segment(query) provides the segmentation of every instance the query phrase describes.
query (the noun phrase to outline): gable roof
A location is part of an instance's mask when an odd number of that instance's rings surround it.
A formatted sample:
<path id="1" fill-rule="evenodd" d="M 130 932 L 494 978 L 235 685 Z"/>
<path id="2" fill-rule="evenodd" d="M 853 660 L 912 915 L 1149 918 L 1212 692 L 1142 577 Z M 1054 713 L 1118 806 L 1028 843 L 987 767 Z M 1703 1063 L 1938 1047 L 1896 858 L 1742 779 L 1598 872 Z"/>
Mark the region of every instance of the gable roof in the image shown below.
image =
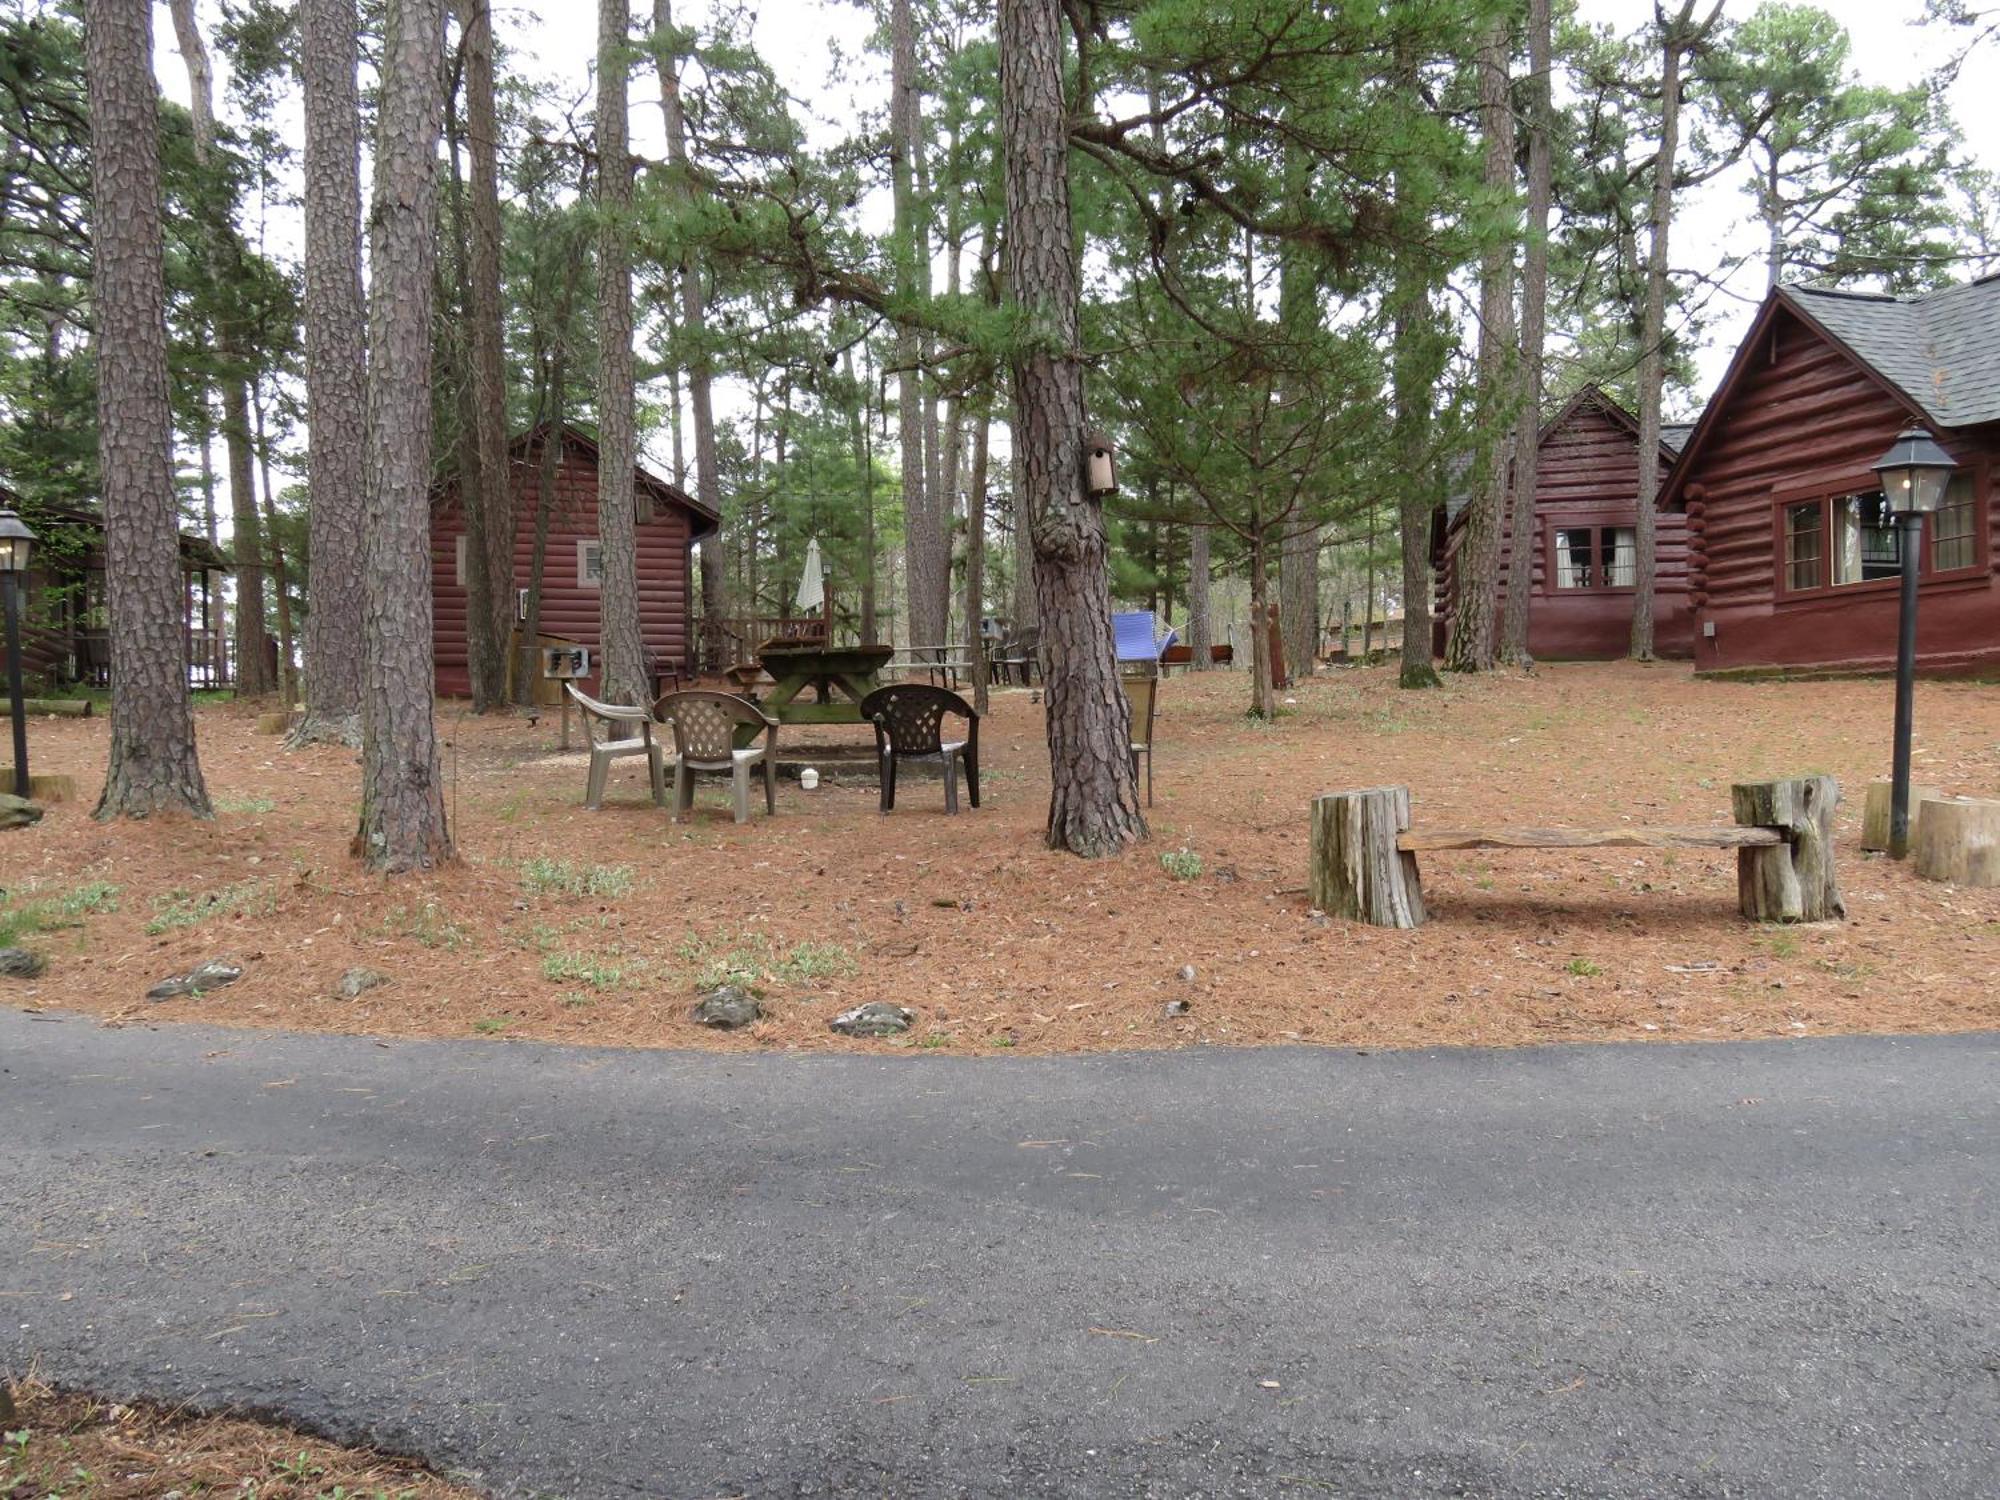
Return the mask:
<path id="1" fill-rule="evenodd" d="M 681 506 L 695 519 L 690 535 L 696 539 L 719 530 L 721 519 L 718 514 L 678 487 L 652 473 L 642 465 L 635 463 L 635 485 L 657 502 Z M 601 450 L 595 433 L 565 421 L 561 427 L 563 446 L 583 450 L 594 467 L 601 467 Z M 549 424 L 540 423 L 515 437 L 509 444 L 509 452 L 522 457 L 539 449 Z"/>
<path id="2" fill-rule="evenodd" d="M 1775 295 L 1812 326 L 1896 390 L 1937 427 L 1953 428 L 2000 420 L 2000 275 L 1910 298 L 1793 286 L 1780 287 Z"/>
<path id="3" fill-rule="evenodd" d="M 1581 387 L 1540 426 L 1537 440 L 1538 448 L 1580 411 L 1587 407 L 1597 410 L 1632 437 L 1636 446 L 1640 430 L 1638 417 L 1593 381 Z M 1472 469 L 1469 455 L 1457 455 L 1450 477 L 1454 485 L 1445 502 L 1447 524 L 1456 524 L 1471 497 L 1461 487 Z M 1695 424 L 1662 424 L 1660 443 L 1662 456 L 1670 466 L 1677 458 Z"/>

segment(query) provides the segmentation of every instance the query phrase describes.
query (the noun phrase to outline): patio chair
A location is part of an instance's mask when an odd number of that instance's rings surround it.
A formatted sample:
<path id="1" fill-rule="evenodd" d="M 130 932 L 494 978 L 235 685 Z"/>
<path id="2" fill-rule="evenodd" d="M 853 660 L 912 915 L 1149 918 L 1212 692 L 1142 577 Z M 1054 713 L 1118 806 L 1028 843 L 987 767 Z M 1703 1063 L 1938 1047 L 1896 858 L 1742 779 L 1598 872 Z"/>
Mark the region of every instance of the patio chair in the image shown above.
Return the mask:
<path id="1" fill-rule="evenodd" d="M 581 709 L 585 736 L 589 744 L 589 764 L 585 808 L 600 811 L 609 765 L 616 759 L 644 755 L 647 759 L 654 805 L 665 805 L 663 747 L 654 736 L 651 715 L 643 708 L 605 703 L 580 692 L 573 683 L 564 683 L 565 689 Z"/>
<path id="2" fill-rule="evenodd" d="M 1131 712 L 1131 752 L 1134 776 L 1136 781 L 1141 755 L 1145 761 L 1147 806 L 1153 806 L 1153 746 L 1159 677 L 1150 672 L 1128 672 L 1121 674 L 1121 683 L 1127 696 Z"/>
<path id="3" fill-rule="evenodd" d="M 749 779 L 753 768 L 762 767 L 767 815 L 775 815 L 778 720 L 765 714 L 754 702 L 731 694 L 706 690 L 688 690 L 667 694 L 654 705 L 654 717 L 671 727 L 674 741 L 674 819 L 683 822 L 692 809 L 694 774 L 701 773 L 729 774 L 732 782 L 734 820 L 741 824 L 749 818 Z M 748 747 L 736 748 L 737 727 L 746 724 L 756 726 L 758 732 Z"/>
<path id="4" fill-rule="evenodd" d="M 958 812 L 958 772 L 963 761 L 972 807 L 980 806 L 978 754 L 978 714 L 962 697 L 944 689 L 920 683 L 901 683 L 882 687 L 869 694 L 860 705 L 861 716 L 876 726 L 881 811 L 886 814 L 894 808 L 897 761 L 918 759 L 939 761 L 943 767 L 946 813 Z M 947 714 L 961 716 L 968 726 L 964 740 L 944 739 L 944 721 Z"/>
<path id="5" fill-rule="evenodd" d="M 1038 663 L 1039 627 L 1026 627 L 1009 640 L 992 659 L 990 664 L 997 681 L 1006 682 L 1011 672 L 1017 672 L 1021 686 L 1028 686 Z"/>

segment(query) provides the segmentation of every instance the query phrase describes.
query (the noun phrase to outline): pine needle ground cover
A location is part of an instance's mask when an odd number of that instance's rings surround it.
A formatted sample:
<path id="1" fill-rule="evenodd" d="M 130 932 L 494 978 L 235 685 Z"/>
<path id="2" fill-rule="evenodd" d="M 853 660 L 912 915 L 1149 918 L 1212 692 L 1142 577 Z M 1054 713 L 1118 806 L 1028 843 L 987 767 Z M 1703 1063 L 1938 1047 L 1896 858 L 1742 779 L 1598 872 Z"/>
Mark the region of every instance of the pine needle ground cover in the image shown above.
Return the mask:
<path id="1" fill-rule="evenodd" d="M 638 762 L 617 766 L 604 811 L 583 810 L 584 756 L 558 752 L 554 722 L 439 713 L 460 863 L 433 877 L 371 878 L 350 859 L 359 772 L 352 751 L 291 751 L 255 731 L 252 704 L 200 709 L 201 757 L 221 811 L 213 824 L 97 825 L 88 816 L 106 757 L 103 720 L 41 720 L 32 726 L 35 767 L 77 776 L 80 798 L 0 840 L 0 886 L 48 970 L 0 991 L 4 1002 L 141 1026 L 192 1020 L 378 1035 L 551 1040 L 620 1046 L 1016 1053 L 1298 1042 L 1361 1047 L 1728 1038 L 2000 1028 L 2000 893 L 1933 885 L 1857 846 L 1864 786 L 1887 769 L 1891 686 L 1884 681 L 1705 682 L 1682 667 L 1591 664 L 1451 682 L 1438 693 L 1399 692 L 1391 668 L 1349 670 L 1303 683 L 1272 725 L 1247 720 L 1242 672 L 1173 677 L 1161 693 L 1152 842 L 1117 860 L 1089 863 L 1041 847 L 1048 780 L 1042 711 L 1024 690 L 997 692 L 982 738 L 984 806 L 946 818 L 938 784 L 906 777 L 893 815 L 879 815 L 872 770 L 830 770 L 817 791 L 782 782 L 777 818 L 731 822 L 724 787 L 704 786 L 689 826 L 650 805 Z M 1408 783 L 1420 826 L 1727 823 L 1730 781 L 1809 771 L 1836 775 L 1847 793 L 1835 825 L 1848 920 L 1799 928 L 1759 927 L 1737 916 L 1733 854 L 1723 851 L 1465 852 L 1424 856 L 1432 923 L 1411 933 L 1349 925 L 1310 911 L 1304 893 L 1309 799 L 1326 789 Z M 2000 686 L 1927 681 L 1918 688 L 1916 780 L 1950 792 L 2000 794 Z M 756 991 L 763 1017 L 741 1031 L 708 1030 L 689 1017 L 700 989 L 724 983 Z M 873 1000 L 914 1010 L 912 1030 L 884 1040 L 836 1036 L 831 1018 Z M 146 989 L 214 957 L 243 966 L 236 983 L 153 1004 Z M 359 969 L 377 976 L 345 998 L 341 980 Z"/>

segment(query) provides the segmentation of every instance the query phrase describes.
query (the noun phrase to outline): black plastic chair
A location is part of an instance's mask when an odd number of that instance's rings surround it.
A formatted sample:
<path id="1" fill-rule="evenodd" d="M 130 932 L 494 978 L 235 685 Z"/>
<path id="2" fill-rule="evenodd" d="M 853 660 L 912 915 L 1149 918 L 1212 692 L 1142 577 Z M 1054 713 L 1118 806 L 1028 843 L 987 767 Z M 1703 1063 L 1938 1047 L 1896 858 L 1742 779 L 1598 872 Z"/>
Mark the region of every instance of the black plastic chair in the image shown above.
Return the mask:
<path id="1" fill-rule="evenodd" d="M 958 774 L 961 760 L 965 767 L 971 804 L 976 809 L 980 804 L 978 753 L 979 715 L 961 696 L 944 689 L 917 682 L 885 686 L 869 694 L 860 705 L 861 716 L 875 725 L 882 812 L 887 814 L 894 807 L 897 761 L 917 759 L 939 761 L 943 767 L 946 813 L 958 812 Z M 943 736 L 946 715 L 960 715 L 968 724 L 964 740 L 948 740 Z"/>

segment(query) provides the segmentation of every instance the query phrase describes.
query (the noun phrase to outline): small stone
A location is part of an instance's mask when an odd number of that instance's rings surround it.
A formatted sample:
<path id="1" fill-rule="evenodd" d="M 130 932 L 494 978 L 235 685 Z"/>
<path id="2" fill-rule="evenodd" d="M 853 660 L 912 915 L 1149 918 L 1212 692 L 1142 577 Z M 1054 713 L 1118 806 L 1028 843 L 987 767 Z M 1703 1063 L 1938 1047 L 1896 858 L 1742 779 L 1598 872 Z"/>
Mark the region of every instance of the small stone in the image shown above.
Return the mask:
<path id="1" fill-rule="evenodd" d="M 886 1002 L 870 1002 L 844 1012 L 834 1018 L 830 1024 L 832 1030 L 841 1034 L 858 1037 L 884 1037 L 907 1032 L 916 1018 L 912 1010 Z"/>
<path id="2" fill-rule="evenodd" d="M 1181 981 L 1192 984 L 1197 978 L 1197 969 L 1191 964 L 1184 964 L 1178 971 L 1178 976 Z"/>
<path id="3" fill-rule="evenodd" d="M 35 979 L 45 971 L 46 963 L 42 956 L 28 949 L 17 947 L 0 948 L 0 977 L 23 979 Z"/>
<path id="4" fill-rule="evenodd" d="M 1191 1013 L 1192 1006 L 1190 1001 L 1183 999 L 1175 999 L 1167 1002 L 1163 1008 L 1163 1017 L 1170 1019 L 1184 1017 Z"/>
<path id="5" fill-rule="evenodd" d="M 365 991 L 390 983 L 388 976 L 370 968 L 357 966 L 346 970 L 338 980 L 337 991 L 340 998 L 351 1000 L 358 998 Z"/>
<path id="6" fill-rule="evenodd" d="M 725 984 L 714 988 L 701 995 L 691 1013 L 693 1020 L 698 1024 L 719 1029 L 734 1030 L 749 1025 L 762 1017 L 763 1012 L 755 993 L 737 985 Z"/>
<path id="7" fill-rule="evenodd" d="M 25 827 L 40 821 L 44 815 L 44 809 L 35 802 L 9 794 L 0 794 L 0 829 Z"/>
<path id="8" fill-rule="evenodd" d="M 147 991 L 146 998 L 155 1002 L 184 997 L 196 997 L 235 982 L 244 973 L 240 966 L 226 959 L 210 959 L 198 965 L 188 973 L 163 980 Z"/>

